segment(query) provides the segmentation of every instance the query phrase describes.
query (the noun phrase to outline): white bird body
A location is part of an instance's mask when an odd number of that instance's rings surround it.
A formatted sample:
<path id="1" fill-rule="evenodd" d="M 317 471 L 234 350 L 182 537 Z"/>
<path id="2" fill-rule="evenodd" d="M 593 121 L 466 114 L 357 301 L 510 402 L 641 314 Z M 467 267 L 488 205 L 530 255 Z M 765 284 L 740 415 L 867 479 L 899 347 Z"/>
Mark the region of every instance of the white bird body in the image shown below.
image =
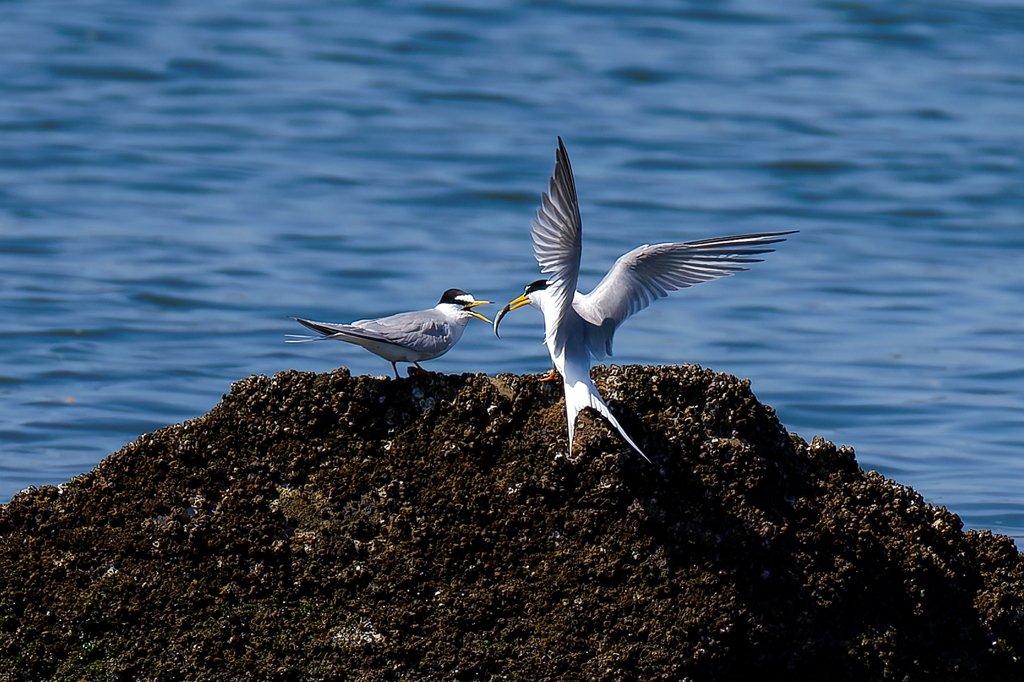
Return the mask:
<path id="1" fill-rule="evenodd" d="M 288 342 L 307 342 L 334 339 L 358 345 L 390 362 L 398 379 L 397 362 L 412 363 L 421 370 L 418 363 L 444 355 L 459 341 L 470 319 L 477 318 L 490 323 L 485 317 L 471 309 L 476 306 L 490 303 L 486 301 L 477 301 L 470 295 L 458 289 L 448 289 L 433 309 L 401 313 L 378 319 L 359 320 L 349 324 L 317 322 L 299 318 L 291 318 L 319 333 L 318 337 L 294 336 Z"/>
<path id="2" fill-rule="evenodd" d="M 571 454 L 576 415 L 586 407 L 592 407 L 606 418 L 630 446 L 646 459 L 646 455 L 622 428 L 600 396 L 590 377 L 591 360 L 611 356 L 614 333 L 625 319 L 672 291 L 733 274 L 747 269 L 743 264 L 761 261 L 754 256 L 774 250 L 763 246 L 780 242 L 793 231 L 732 236 L 690 242 L 643 245 L 621 256 L 593 291 L 585 295 L 576 290 L 581 255 L 581 223 L 575 186 L 567 152 L 560 137 L 555 169 L 531 227 L 535 258 L 548 279 L 531 282 L 523 295 L 509 303 L 494 320 L 495 334 L 501 320 L 507 312 L 528 304 L 539 309 L 544 316 L 546 344 L 555 368 L 563 377 Z"/>
<path id="3" fill-rule="evenodd" d="M 572 307 L 563 314 L 560 324 L 556 327 L 555 322 L 559 312 L 554 298 L 545 289 L 536 291 L 531 297 L 531 305 L 538 308 L 544 316 L 546 330 L 561 329 L 565 334 L 545 334 L 545 341 L 553 364 L 563 379 L 570 448 L 571 452 L 577 414 L 586 407 L 591 407 L 605 417 L 629 445 L 646 459 L 648 458 L 619 423 L 601 397 L 590 376 L 591 358 L 598 359 L 604 357 L 606 353 L 596 354 L 591 347 L 605 348 L 612 340 L 607 326 L 599 326 L 585 320 L 578 311 L 578 304 L 586 311 L 585 297 L 577 292 Z"/>

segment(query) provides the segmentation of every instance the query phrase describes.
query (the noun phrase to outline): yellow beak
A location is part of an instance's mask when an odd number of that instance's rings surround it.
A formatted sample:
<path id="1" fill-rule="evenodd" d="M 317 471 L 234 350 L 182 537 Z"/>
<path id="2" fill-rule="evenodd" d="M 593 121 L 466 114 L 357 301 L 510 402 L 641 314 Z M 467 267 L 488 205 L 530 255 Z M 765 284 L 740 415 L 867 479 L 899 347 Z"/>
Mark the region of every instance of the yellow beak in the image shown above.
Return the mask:
<path id="1" fill-rule="evenodd" d="M 467 309 L 480 305 L 486 305 L 492 303 L 489 301 L 474 301 L 463 308 L 473 316 L 491 325 L 491 321 L 482 315 L 474 311 Z"/>
<path id="2" fill-rule="evenodd" d="M 506 305 L 499 313 L 496 317 L 493 324 L 495 336 L 500 338 L 498 331 L 498 327 L 502 318 L 509 312 L 516 309 L 529 304 L 531 299 L 525 294 L 515 299 Z"/>

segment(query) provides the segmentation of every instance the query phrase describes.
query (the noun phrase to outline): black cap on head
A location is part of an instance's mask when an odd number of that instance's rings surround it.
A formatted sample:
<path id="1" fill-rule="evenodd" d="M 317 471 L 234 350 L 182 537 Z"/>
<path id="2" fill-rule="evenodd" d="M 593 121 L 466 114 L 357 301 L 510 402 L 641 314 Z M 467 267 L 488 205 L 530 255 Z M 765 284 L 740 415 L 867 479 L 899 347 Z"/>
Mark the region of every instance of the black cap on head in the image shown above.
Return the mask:
<path id="1" fill-rule="evenodd" d="M 528 285 L 525 289 L 525 294 L 529 294 L 535 291 L 543 290 L 547 288 L 548 284 L 547 280 L 541 279 L 533 282 Z"/>
<path id="2" fill-rule="evenodd" d="M 440 299 L 439 304 L 444 303 L 459 305 L 465 305 L 474 301 L 472 296 L 463 290 L 455 288 L 452 288 L 445 291 Z"/>

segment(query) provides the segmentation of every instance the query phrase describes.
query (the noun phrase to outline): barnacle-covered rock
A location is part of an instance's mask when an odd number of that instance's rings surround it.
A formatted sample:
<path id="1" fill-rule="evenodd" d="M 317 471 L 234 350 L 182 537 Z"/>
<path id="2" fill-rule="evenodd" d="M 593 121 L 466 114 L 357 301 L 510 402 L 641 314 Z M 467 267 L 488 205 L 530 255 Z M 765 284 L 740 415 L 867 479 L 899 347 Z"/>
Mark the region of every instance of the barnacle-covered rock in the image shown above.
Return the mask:
<path id="1" fill-rule="evenodd" d="M 206 416 L 143 436 L 64 486 L 29 489 L 0 509 L 0 680 L 202 680 L 274 679 L 428 680 L 574 680 L 901 679 L 1014 680 L 1024 678 L 1024 587 L 1021 558 L 1010 538 L 964 530 L 956 515 L 925 503 L 915 491 L 858 467 L 852 450 L 789 435 L 743 380 L 696 367 L 596 367 L 595 382 L 623 424 L 654 461 L 643 462 L 592 412 L 581 414 L 573 460 L 569 456 L 561 387 L 533 376 L 421 374 L 402 380 L 293 372 L 244 379 Z"/>

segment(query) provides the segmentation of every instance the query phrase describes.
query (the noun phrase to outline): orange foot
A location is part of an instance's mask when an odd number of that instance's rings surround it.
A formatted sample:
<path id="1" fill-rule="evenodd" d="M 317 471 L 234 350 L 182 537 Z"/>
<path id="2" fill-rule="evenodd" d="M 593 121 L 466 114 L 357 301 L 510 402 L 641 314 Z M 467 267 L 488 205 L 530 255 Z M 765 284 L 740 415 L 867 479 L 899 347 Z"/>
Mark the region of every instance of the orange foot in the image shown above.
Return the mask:
<path id="1" fill-rule="evenodd" d="M 544 382 L 556 381 L 559 379 L 559 375 L 556 369 L 552 368 L 548 374 L 548 375 L 541 379 L 539 381 Z"/>
<path id="2" fill-rule="evenodd" d="M 414 363 L 414 366 L 408 367 L 408 373 L 410 376 L 428 374 L 429 372 L 418 365 Z"/>

